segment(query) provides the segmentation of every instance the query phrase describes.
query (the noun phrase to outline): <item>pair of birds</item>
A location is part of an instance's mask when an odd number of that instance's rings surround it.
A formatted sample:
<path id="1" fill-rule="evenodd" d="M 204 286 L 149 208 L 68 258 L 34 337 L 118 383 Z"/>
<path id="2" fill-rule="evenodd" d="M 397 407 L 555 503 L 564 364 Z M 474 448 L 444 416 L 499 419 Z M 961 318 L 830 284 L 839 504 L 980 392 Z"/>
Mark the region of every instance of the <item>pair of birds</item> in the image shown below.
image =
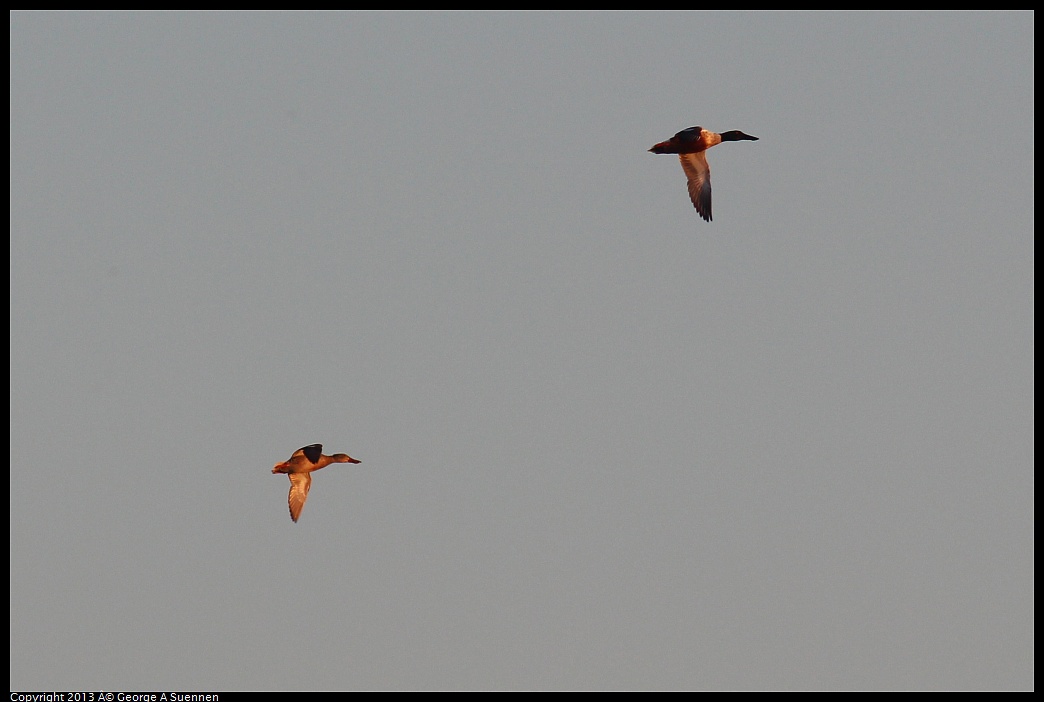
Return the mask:
<path id="1" fill-rule="evenodd" d="M 712 221 L 710 171 L 704 151 L 724 141 L 759 140 L 738 130 L 715 133 L 697 126 L 693 126 L 679 132 L 668 140 L 656 144 L 648 151 L 658 154 L 678 154 L 684 172 L 687 178 L 689 196 L 698 214 L 706 221 Z M 294 452 L 289 460 L 276 464 L 272 470 L 273 474 L 282 473 L 288 475 L 291 485 L 288 497 L 289 512 L 293 521 L 297 523 L 311 487 L 311 473 L 334 463 L 361 463 L 343 452 L 324 456 L 321 444 L 313 444 L 301 448 Z"/>

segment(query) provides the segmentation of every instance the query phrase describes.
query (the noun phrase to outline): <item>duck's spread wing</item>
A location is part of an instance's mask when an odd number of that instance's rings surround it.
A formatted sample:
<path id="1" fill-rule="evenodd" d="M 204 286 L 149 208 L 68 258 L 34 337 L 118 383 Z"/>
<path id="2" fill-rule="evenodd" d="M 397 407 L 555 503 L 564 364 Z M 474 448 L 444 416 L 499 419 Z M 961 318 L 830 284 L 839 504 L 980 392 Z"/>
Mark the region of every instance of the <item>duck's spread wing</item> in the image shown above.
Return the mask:
<path id="1" fill-rule="evenodd" d="M 711 194 L 710 171 L 704 152 L 686 154 L 679 154 L 680 161 L 688 181 L 688 191 L 692 202 L 698 214 L 707 221 L 711 221 Z"/>
<path id="2" fill-rule="evenodd" d="M 322 444 L 315 444 L 303 447 L 299 450 L 311 463 L 317 463 L 322 451 Z"/>
<path id="3" fill-rule="evenodd" d="M 288 497 L 288 502 L 290 514 L 293 521 L 297 522 L 306 500 L 310 489 L 311 477 L 309 473 L 290 473 L 288 475 L 291 485 Z"/>

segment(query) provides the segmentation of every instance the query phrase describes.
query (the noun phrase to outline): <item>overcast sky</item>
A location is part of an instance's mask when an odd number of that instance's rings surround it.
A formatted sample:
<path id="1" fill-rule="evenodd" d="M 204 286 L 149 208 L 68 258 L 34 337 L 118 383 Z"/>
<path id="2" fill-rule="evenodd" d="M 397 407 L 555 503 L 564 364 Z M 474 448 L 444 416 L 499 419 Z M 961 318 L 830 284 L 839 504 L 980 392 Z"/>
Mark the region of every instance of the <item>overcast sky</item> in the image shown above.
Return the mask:
<path id="1" fill-rule="evenodd" d="M 316 690 L 1033 689 L 1034 678 L 1034 15 L 1030 13 L 696 13 L 11 13 L 11 634 L 11 690 Z M 678 159 L 646 150 L 691 125 L 761 137 L 713 148 L 714 222 L 703 222 L 691 206 Z M 287 514 L 288 479 L 269 470 L 298 447 L 315 442 L 363 461 L 317 472 L 299 524 Z"/>

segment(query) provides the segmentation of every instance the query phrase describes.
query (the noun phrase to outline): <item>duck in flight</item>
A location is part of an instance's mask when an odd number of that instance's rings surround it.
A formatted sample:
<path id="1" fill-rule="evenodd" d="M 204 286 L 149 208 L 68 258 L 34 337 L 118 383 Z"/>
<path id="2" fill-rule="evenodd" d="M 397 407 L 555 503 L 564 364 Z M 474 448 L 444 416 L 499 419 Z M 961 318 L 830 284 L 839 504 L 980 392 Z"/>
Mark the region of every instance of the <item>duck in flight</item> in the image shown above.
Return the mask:
<path id="1" fill-rule="evenodd" d="M 276 464 L 272 470 L 272 474 L 281 473 L 288 474 L 291 485 L 288 497 L 290 515 L 293 521 L 297 522 L 308 495 L 311 483 L 311 477 L 310 473 L 321 469 L 333 463 L 352 463 L 357 464 L 361 462 L 343 453 L 328 455 L 322 454 L 322 444 L 313 444 L 301 448 L 293 453 L 289 460 Z"/>
<path id="2" fill-rule="evenodd" d="M 720 133 L 715 133 L 697 126 L 693 126 L 679 132 L 668 140 L 656 144 L 648 151 L 658 154 L 678 154 L 683 169 L 687 178 L 689 196 L 698 214 L 706 221 L 712 221 L 710 169 L 704 153 L 708 149 L 724 141 L 758 140 L 758 138 L 736 130 Z"/>

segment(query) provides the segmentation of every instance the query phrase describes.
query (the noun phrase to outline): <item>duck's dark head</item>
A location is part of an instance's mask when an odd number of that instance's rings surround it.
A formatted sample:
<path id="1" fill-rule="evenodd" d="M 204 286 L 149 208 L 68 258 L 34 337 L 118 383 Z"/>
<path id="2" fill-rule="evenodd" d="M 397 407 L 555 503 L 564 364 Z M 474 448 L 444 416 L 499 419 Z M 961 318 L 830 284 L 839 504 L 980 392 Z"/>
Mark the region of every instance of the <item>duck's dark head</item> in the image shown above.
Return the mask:
<path id="1" fill-rule="evenodd" d="M 733 130 L 731 131 L 724 132 L 720 135 L 722 141 L 755 140 L 759 140 L 759 138 L 754 136 L 749 135 L 737 130 Z"/>

